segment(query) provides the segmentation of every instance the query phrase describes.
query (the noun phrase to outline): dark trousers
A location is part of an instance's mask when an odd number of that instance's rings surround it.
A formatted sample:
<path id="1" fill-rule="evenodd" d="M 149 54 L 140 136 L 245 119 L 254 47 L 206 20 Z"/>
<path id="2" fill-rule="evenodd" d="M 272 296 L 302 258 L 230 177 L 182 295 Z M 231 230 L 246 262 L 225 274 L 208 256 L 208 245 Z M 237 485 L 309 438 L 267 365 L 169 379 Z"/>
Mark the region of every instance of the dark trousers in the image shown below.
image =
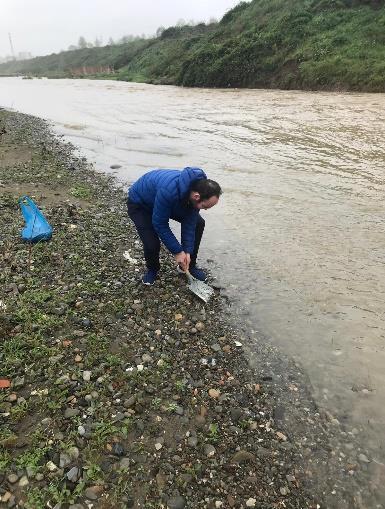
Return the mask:
<path id="1" fill-rule="evenodd" d="M 131 202 L 127 199 L 127 204 L 128 214 L 130 218 L 134 223 L 143 245 L 145 261 L 148 269 L 152 269 L 158 271 L 160 267 L 159 259 L 160 247 L 160 240 L 152 225 L 152 213 L 139 205 Z M 199 214 L 195 234 L 195 240 L 194 251 L 191 255 L 191 260 L 190 267 L 195 266 L 199 248 L 205 225 L 204 219 Z M 178 218 L 171 218 L 179 222 Z"/>

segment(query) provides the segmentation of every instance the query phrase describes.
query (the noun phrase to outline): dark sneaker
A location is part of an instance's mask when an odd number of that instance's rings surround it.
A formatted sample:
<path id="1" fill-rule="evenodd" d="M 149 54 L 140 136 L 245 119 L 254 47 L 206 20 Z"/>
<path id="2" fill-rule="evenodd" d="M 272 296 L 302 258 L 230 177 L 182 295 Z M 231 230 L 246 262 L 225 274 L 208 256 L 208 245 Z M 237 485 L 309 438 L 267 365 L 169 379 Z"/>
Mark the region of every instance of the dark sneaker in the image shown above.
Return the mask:
<path id="1" fill-rule="evenodd" d="M 196 279 L 200 281 L 204 282 L 207 280 L 207 276 L 205 272 L 201 269 L 200 269 L 195 266 L 194 267 L 190 267 L 189 271 L 192 276 Z"/>
<path id="2" fill-rule="evenodd" d="M 142 280 L 143 284 L 148 285 L 154 285 L 155 281 L 157 278 L 158 271 L 152 269 L 148 269 L 146 273 L 142 276 Z"/>

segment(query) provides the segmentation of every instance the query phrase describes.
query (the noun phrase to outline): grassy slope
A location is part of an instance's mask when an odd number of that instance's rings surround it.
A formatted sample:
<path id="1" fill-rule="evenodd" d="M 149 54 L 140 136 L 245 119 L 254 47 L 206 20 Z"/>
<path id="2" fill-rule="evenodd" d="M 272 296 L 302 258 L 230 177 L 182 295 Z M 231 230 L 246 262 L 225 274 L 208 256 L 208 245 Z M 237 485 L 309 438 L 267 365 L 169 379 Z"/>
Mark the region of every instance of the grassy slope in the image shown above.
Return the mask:
<path id="1" fill-rule="evenodd" d="M 135 42 L 120 46 L 73 51 L 20 63 L 9 64 L 0 66 L 0 73 L 21 72 L 38 73 L 64 71 L 70 67 L 79 67 L 83 65 L 111 65 L 118 70 L 117 79 L 158 83 L 169 83 L 187 86 L 240 87 L 264 87 L 385 91 L 385 8 L 380 0 L 373 5 L 357 0 L 354 5 L 347 4 L 352 0 L 292 0 L 289 4 L 283 0 L 254 0 L 249 3 L 243 2 L 225 15 L 218 25 L 176 28 L 172 27 L 165 32 L 161 38 Z"/>

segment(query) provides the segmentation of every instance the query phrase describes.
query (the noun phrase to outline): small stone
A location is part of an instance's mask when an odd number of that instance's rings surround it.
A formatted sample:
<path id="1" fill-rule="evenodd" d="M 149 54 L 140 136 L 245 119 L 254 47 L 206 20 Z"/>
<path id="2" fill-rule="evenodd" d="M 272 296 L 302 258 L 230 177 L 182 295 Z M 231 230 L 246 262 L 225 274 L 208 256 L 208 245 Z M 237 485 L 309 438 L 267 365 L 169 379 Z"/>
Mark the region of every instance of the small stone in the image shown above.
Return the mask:
<path id="1" fill-rule="evenodd" d="M 167 508 L 170 509 L 184 509 L 186 502 L 184 498 L 180 496 L 176 496 L 169 499 L 167 503 Z"/>
<path id="2" fill-rule="evenodd" d="M 65 413 L 64 411 L 64 416 L 65 418 L 69 418 L 74 417 L 80 414 L 80 410 L 75 408 L 66 408 Z"/>
<path id="3" fill-rule="evenodd" d="M 37 473 L 35 476 L 35 480 L 39 482 L 43 480 L 44 479 L 44 475 L 41 473 Z"/>
<path id="4" fill-rule="evenodd" d="M 219 501 L 215 501 L 215 507 L 216 509 L 220 509 L 223 505 L 223 502 Z"/>
<path id="5" fill-rule="evenodd" d="M 79 477 L 79 468 L 77 467 L 73 467 L 67 472 L 66 476 L 69 481 L 75 483 L 78 481 Z"/>
<path id="6" fill-rule="evenodd" d="M 19 476 L 15 474 L 10 474 L 7 478 L 10 483 L 13 484 L 17 482 L 19 478 Z"/>
<path id="7" fill-rule="evenodd" d="M 84 434 L 85 436 L 86 431 L 84 427 L 85 426 L 79 425 L 78 427 L 78 431 L 79 435 L 83 436 Z"/>
<path id="8" fill-rule="evenodd" d="M 284 434 L 280 432 L 276 432 L 276 435 L 280 440 L 285 441 L 287 440 L 286 434 L 285 436 Z"/>
<path id="9" fill-rule="evenodd" d="M 83 380 L 87 382 L 90 381 L 91 377 L 91 371 L 83 371 Z"/>
<path id="10" fill-rule="evenodd" d="M 113 455 L 118 456 L 118 457 L 123 456 L 125 452 L 124 448 L 122 444 L 118 442 L 114 442 L 116 443 L 113 443 L 111 451 Z"/>
<path id="11" fill-rule="evenodd" d="M 363 463 L 370 463 L 370 461 L 366 455 L 362 453 L 361 452 L 358 456 L 358 460 Z"/>
<path id="12" fill-rule="evenodd" d="M 255 507 L 257 500 L 253 498 L 249 498 L 246 502 L 246 507 Z"/>
<path id="13" fill-rule="evenodd" d="M 13 393 L 8 396 L 8 401 L 13 402 L 17 401 L 18 396 L 17 395 L 16 393 Z"/>
<path id="14" fill-rule="evenodd" d="M 198 443 L 198 438 L 195 436 L 190 436 L 187 441 L 188 445 L 191 447 L 196 447 Z"/>
<path id="15" fill-rule="evenodd" d="M 285 496 L 289 494 L 290 492 L 290 490 L 289 489 L 285 487 L 281 487 L 280 490 L 281 495 Z"/>
<path id="16" fill-rule="evenodd" d="M 208 457 L 213 457 L 215 455 L 216 451 L 215 447 L 210 444 L 205 444 L 204 449 L 204 454 Z"/>
<path id="17" fill-rule="evenodd" d="M 182 416 L 184 415 L 184 411 L 183 407 L 179 406 L 176 406 L 175 411 L 176 414 Z"/>
<path id="18" fill-rule="evenodd" d="M 21 487 L 24 487 L 28 485 L 29 484 L 29 480 L 28 480 L 27 476 L 22 476 L 20 480 L 19 481 L 18 485 Z"/>
<path id="19" fill-rule="evenodd" d="M 75 362 L 76 362 L 78 363 L 82 361 L 82 356 L 78 354 L 75 356 L 75 360 L 74 358 Z"/>
<path id="20" fill-rule="evenodd" d="M 0 498 L 1 501 L 7 503 L 11 499 L 12 495 L 12 493 L 8 491 L 6 491 Z"/>
<path id="21" fill-rule="evenodd" d="M 163 445 L 161 443 L 157 442 L 156 444 L 155 442 L 155 448 L 158 452 L 161 448 L 162 450 Z"/>
<path id="22" fill-rule="evenodd" d="M 256 460 L 255 455 L 247 451 L 241 450 L 234 454 L 231 460 L 231 463 L 236 463 L 240 464 L 241 463 L 252 462 Z"/>
<path id="23" fill-rule="evenodd" d="M 209 389 L 208 393 L 210 397 L 214 399 L 218 399 L 219 398 L 221 393 L 220 392 L 219 390 L 215 389 L 211 388 L 213 389 Z"/>
<path id="24" fill-rule="evenodd" d="M 176 321 L 178 321 L 182 320 L 183 316 L 182 314 L 175 314 L 174 318 L 175 318 Z"/>
<path id="25" fill-rule="evenodd" d="M 65 453 L 60 453 L 60 458 L 59 462 L 60 468 L 63 468 L 67 466 L 71 463 L 71 459 L 69 455 Z"/>
<path id="26" fill-rule="evenodd" d="M 67 452 L 68 452 L 69 457 L 70 456 L 72 460 L 76 460 L 79 456 L 79 449 L 77 447 L 73 446 L 74 447 L 70 447 Z"/>
<path id="27" fill-rule="evenodd" d="M 144 354 L 143 353 L 142 358 L 143 363 L 152 363 L 153 359 L 152 358 L 149 354 Z"/>
<path id="28" fill-rule="evenodd" d="M 200 322 L 196 323 L 195 326 L 196 330 L 200 332 L 204 330 L 205 328 L 205 327 L 204 323 Z"/>
<path id="29" fill-rule="evenodd" d="M 57 470 L 58 468 L 56 464 L 51 461 L 50 461 L 46 463 L 46 466 L 48 470 L 52 472 Z"/>
<path id="30" fill-rule="evenodd" d="M 103 488 L 104 487 L 95 485 L 95 486 L 90 487 L 85 489 L 84 494 L 85 497 L 90 500 L 96 500 L 99 498 L 103 491 Z"/>

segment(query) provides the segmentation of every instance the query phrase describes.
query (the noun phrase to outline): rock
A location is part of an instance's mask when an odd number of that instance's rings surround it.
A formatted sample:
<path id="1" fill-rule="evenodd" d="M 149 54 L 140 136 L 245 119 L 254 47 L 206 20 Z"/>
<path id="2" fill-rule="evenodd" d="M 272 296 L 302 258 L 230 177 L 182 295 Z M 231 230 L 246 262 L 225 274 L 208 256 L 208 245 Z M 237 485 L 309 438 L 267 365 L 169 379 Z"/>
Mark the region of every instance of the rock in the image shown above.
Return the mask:
<path id="1" fill-rule="evenodd" d="M 46 463 L 46 466 L 49 471 L 52 472 L 56 471 L 58 468 L 56 464 L 51 461 L 50 461 Z"/>
<path id="2" fill-rule="evenodd" d="M 246 507 L 255 507 L 257 500 L 253 498 L 249 498 L 246 502 Z"/>
<path id="3" fill-rule="evenodd" d="M 77 467 L 73 467 L 67 472 L 66 476 L 69 481 L 75 483 L 78 481 L 79 477 L 79 468 Z"/>
<path id="4" fill-rule="evenodd" d="M 183 407 L 179 406 L 176 406 L 175 411 L 176 414 L 182 416 L 183 416 L 184 412 L 184 411 Z"/>
<path id="5" fill-rule="evenodd" d="M 83 380 L 87 382 L 90 381 L 92 373 L 90 372 L 92 371 L 83 371 L 82 377 L 83 375 Z"/>
<path id="6" fill-rule="evenodd" d="M 72 460 L 76 460 L 79 456 L 79 449 L 77 447 L 73 446 L 74 447 L 70 447 L 67 452 Z"/>
<path id="7" fill-rule="evenodd" d="M 37 473 L 35 476 L 35 480 L 39 482 L 43 480 L 44 479 L 44 475 L 41 473 Z"/>
<path id="8" fill-rule="evenodd" d="M 186 502 L 184 498 L 185 497 L 177 496 L 169 499 L 167 503 L 167 508 L 170 509 L 184 509 Z"/>
<path id="9" fill-rule="evenodd" d="M 358 460 L 363 463 L 370 463 L 370 461 L 366 455 L 362 453 L 361 452 L 358 456 Z"/>
<path id="10" fill-rule="evenodd" d="M 199 322 L 195 324 L 195 329 L 200 332 L 204 330 L 205 328 L 205 327 L 204 323 L 200 322 Z"/>
<path id="11" fill-rule="evenodd" d="M 211 345 L 211 349 L 215 352 L 217 352 L 221 351 L 221 346 L 217 343 Z"/>
<path id="12" fill-rule="evenodd" d="M 112 446 L 111 453 L 114 455 L 119 457 L 124 455 L 126 453 L 122 444 L 118 442 L 116 442 L 112 444 Z"/>
<path id="13" fill-rule="evenodd" d="M 18 481 L 19 477 L 18 475 L 14 474 L 10 474 L 7 478 L 8 481 L 12 484 L 16 483 Z"/>
<path id="14" fill-rule="evenodd" d="M 85 426 L 79 425 L 78 428 L 78 434 L 81 436 L 85 435 L 86 431 L 84 427 Z"/>
<path id="15" fill-rule="evenodd" d="M 143 353 L 142 358 L 143 363 L 152 363 L 153 359 L 152 358 L 149 354 L 144 354 Z"/>
<path id="16" fill-rule="evenodd" d="M 96 485 L 85 489 L 84 494 L 85 497 L 90 500 L 97 500 L 103 492 L 103 487 L 101 486 Z"/>
<path id="17" fill-rule="evenodd" d="M 117 169 L 121 168 L 121 165 L 117 164 L 112 164 L 110 167 L 110 169 Z"/>
<path id="18" fill-rule="evenodd" d="M 131 463 L 131 462 L 130 458 L 122 458 L 120 461 L 120 468 L 127 469 L 130 467 Z"/>
<path id="19" fill-rule="evenodd" d="M 215 447 L 210 444 L 205 444 L 204 449 L 204 454 L 208 457 L 213 457 L 215 455 L 216 451 Z"/>
<path id="20" fill-rule="evenodd" d="M 24 487 L 28 485 L 29 484 L 29 480 L 28 480 L 27 476 L 22 476 L 18 483 L 19 487 Z"/>
<path id="21" fill-rule="evenodd" d="M 60 457 L 59 462 L 60 468 L 63 468 L 67 466 L 71 463 L 71 459 L 69 455 L 65 453 L 60 453 Z"/>
<path id="22" fill-rule="evenodd" d="M 80 414 L 80 410 L 76 408 L 66 408 L 65 412 L 64 413 L 64 418 L 71 418 L 76 416 Z"/>
<path id="23" fill-rule="evenodd" d="M 289 489 L 285 487 L 281 487 L 280 490 L 281 495 L 285 496 L 289 494 L 290 492 L 290 490 Z"/>
<path id="24" fill-rule="evenodd" d="M 218 399 L 219 398 L 221 393 L 220 392 L 219 390 L 215 389 L 211 388 L 213 389 L 209 389 L 208 393 L 210 397 L 214 399 Z"/>
<path id="25" fill-rule="evenodd" d="M 70 504 L 69 509 L 84 509 L 84 506 L 80 504 L 73 504 L 75 505 L 71 505 Z"/>
<path id="26" fill-rule="evenodd" d="M 284 434 L 280 432 L 276 432 L 276 435 L 280 440 L 285 441 L 287 440 L 286 434 L 285 436 Z"/>
<path id="27" fill-rule="evenodd" d="M 255 458 L 254 454 L 244 450 L 240 450 L 234 454 L 231 460 L 231 463 L 237 463 L 239 464 L 249 462 L 254 462 L 256 458 Z"/>
<path id="28" fill-rule="evenodd" d="M 190 447 L 196 447 L 198 443 L 198 438 L 195 436 L 189 436 L 187 442 Z"/>
<path id="29" fill-rule="evenodd" d="M 234 407 L 230 409 L 230 413 L 232 421 L 235 423 L 239 421 L 243 416 L 243 412 L 244 413 L 242 409 L 238 407 Z"/>

